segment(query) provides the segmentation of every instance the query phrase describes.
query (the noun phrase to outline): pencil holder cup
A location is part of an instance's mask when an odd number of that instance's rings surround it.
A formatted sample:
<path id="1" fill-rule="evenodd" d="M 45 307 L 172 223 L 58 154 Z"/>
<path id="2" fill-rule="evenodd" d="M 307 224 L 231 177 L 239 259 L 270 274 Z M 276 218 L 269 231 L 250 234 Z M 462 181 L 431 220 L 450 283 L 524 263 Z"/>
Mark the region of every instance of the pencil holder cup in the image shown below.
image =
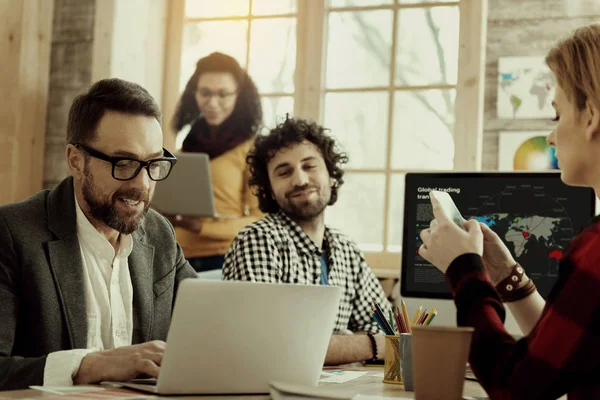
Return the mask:
<path id="1" fill-rule="evenodd" d="M 402 384 L 400 360 L 401 359 L 399 342 L 400 340 L 400 335 L 386 335 L 385 338 L 384 367 L 384 374 L 383 383 Z"/>

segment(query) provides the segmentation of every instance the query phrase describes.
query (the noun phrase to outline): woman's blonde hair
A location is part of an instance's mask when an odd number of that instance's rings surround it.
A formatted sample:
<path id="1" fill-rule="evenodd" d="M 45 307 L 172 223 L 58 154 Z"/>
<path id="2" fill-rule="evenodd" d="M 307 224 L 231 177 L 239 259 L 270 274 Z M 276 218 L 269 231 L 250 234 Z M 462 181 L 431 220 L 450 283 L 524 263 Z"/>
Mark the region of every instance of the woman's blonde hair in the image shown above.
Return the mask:
<path id="1" fill-rule="evenodd" d="M 573 34 L 557 43 L 550 51 L 546 58 L 546 63 L 556 76 L 558 83 L 565 93 L 570 102 L 574 103 L 579 110 L 584 109 L 588 100 L 600 109 L 600 24 L 594 24 L 576 29 Z"/>

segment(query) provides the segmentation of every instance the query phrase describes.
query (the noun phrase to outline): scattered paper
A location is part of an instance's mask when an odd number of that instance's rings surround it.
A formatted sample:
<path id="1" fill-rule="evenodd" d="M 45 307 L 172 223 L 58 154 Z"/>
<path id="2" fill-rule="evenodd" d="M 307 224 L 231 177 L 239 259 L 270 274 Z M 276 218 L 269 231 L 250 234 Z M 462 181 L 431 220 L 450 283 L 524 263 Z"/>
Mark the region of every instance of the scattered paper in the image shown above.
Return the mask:
<path id="1" fill-rule="evenodd" d="M 272 400 L 326 400 L 352 400 L 352 395 L 344 393 L 344 391 L 339 392 L 337 385 L 309 386 L 285 383 L 283 382 L 270 382 L 270 392 Z"/>
<path id="2" fill-rule="evenodd" d="M 31 386 L 29 388 L 53 394 L 53 396 L 44 397 L 44 400 L 66 400 L 75 399 L 98 400 L 147 400 L 151 398 L 155 398 L 157 396 L 140 394 L 140 393 L 123 389 L 116 389 L 93 386 Z"/>
<path id="3" fill-rule="evenodd" d="M 368 373 L 364 371 L 354 371 L 332 370 L 322 371 L 321 378 L 318 382 L 325 383 L 344 383 L 358 378 Z"/>
<path id="4" fill-rule="evenodd" d="M 93 386 L 30 386 L 31 389 L 33 389 L 49 393 L 62 395 L 71 394 L 90 392 L 97 391 L 104 391 L 105 388 Z"/>

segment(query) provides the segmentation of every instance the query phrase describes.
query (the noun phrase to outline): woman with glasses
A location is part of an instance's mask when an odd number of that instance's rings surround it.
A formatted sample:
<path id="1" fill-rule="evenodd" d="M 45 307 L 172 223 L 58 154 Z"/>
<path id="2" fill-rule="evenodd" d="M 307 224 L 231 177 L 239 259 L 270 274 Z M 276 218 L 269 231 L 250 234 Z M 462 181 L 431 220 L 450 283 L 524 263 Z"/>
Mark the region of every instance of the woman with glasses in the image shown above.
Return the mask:
<path id="1" fill-rule="evenodd" d="M 200 59 L 197 63 L 195 71 L 189 80 L 179 102 L 172 124 L 178 135 L 186 135 L 182 145 L 182 152 L 200 152 L 209 154 L 216 212 L 224 218 L 198 218 L 179 215 L 167 216 L 176 228 L 177 239 L 191 265 L 199 272 L 221 269 L 225 254 L 237 233 L 248 224 L 262 218 L 263 214 L 258 210 L 258 201 L 247 185 L 248 170 L 245 158 L 253 143 L 262 120 L 262 111 L 259 94 L 253 81 L 233 57 L 216 52 Z"/>

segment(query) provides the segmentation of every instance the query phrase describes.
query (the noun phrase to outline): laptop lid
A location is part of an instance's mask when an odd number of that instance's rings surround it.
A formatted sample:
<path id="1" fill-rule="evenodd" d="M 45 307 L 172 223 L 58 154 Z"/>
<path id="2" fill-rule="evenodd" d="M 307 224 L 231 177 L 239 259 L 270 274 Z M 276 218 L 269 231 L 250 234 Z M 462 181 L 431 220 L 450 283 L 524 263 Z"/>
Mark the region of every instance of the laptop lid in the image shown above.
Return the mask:
<path id="1" fill-rule="evenodd" d="M 558 276 L 558 263 L 570 241 L 595 215 L 595 195 L 592 189 L 565 185 L 561 180 L 559 172 L 495 172 L 473 173 L 453 172 L 439 173 L 407 173 L 405 181 L 403 244 L 401 274 L 401 295 L 407 297 L 451 299 L 451 295 L 442 273 L 417 254 L 421 242 L 419 235 L 421 230 L 427 228 L 433 217 L 429 196 L 431 190 L 447 191 L 465 219 L 474 217 L 486 224 L 501 237 L 517 261 L 525 267 L 528 276 L 532 278 L 543 297 L 547 296 Z"/>
<path id="2" fill-rule="evenodd" d="M 341 291 L 338 287 L 222 281 L 207 281 L 188 279 L 180 283 L 160 374 L 157 384 L 157 392 L 163 394 L 206 394 L 269 393 L 269 381 L 282 381 L 294 384 L 316 385 L 321 372 L 339 304 Z"/>
<path id="3" fill-rule="evenodd" d="M 157 182 L 152 203 L 152 207 L 165 214 L 177 214 L 194 217 L 216 217 L 210 167 L 210 160 L 207 154 L 201 153 L 177 153 L 177 162 L 167 179 Z"/>

